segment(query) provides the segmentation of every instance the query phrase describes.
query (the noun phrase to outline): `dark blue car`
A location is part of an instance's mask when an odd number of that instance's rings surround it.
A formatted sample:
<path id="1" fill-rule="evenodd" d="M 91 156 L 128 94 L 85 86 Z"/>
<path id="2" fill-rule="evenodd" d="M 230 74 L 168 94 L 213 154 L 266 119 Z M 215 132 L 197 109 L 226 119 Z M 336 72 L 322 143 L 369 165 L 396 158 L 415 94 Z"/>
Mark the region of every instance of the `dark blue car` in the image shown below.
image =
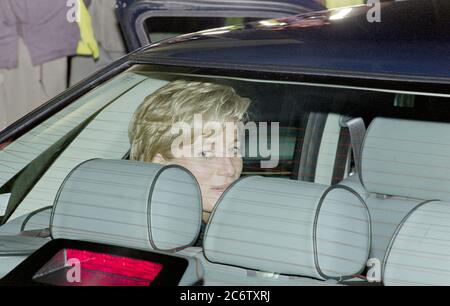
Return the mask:
<path id="1" fill-rule="evenodd" d="M 0 276 L 4 284 L 93 285 L 257 285 L 327 286 L 332 285 L 450 285 L 450 3 L 446 0 L 410 0 L 315 11 L 292 16 L 259 20 L 259 16 L 239 16 L 258 20 L 185 34 L 144 46 L 68 90 L 0 133 L 0 202 L 2 221 L 0 228 Z M 145 45 L 145 39 L 129 38 L 130 46 Z M 150 5 L 148 0 L 135 5 Z"/>

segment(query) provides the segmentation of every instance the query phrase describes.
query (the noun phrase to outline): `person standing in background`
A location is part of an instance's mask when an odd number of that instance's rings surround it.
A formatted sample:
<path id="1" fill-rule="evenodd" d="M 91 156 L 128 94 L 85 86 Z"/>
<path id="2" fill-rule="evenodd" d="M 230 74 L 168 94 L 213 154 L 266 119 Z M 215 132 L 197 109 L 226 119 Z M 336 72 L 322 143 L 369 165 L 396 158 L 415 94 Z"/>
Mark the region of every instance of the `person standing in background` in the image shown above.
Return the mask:
<path id="1" fill-rule="evenodd" d="M 329 9 L 337 8 L 341 7 L 359 5 L 364 4 L 367 2 L 364 0 L 317 0 L 318 3 L 324 6 Z"/>
<path id="2" fill-rule="evenodd" d="M 90 20 L 83 19 L 83 29 L 80 22 L 69 20 L 69 11 L 74 8 L 68 5 L 69 1 L 53 0 L 0 0 L 0 131 L 66 89 L 67 85 L 68 63 L 67 57 L 80 53 L 87 55 L 95 55 L 96 42 L 85 41 L 86 37 L 92 40 Z M 72 1 L 74 6 L 78 3 L 79 12 L 87 12 L 85 4 L 82 0 Z"/>
<path id="3" fill-rule="evenodd" d="M 89 9 L 90 16 L 92 17 L 92 24 L 96 38 L 98 42 L 100 53 L 100 58 L 96 62 L 93 58 L 78 56 L 71 58 L 70 87 L 117 59 L 126 54 L 126 47 L 122 35 L 121 29 L 117 19 L 115 10 L 116 6 L 116 0 L 96 0 L 91 2 Z"/>

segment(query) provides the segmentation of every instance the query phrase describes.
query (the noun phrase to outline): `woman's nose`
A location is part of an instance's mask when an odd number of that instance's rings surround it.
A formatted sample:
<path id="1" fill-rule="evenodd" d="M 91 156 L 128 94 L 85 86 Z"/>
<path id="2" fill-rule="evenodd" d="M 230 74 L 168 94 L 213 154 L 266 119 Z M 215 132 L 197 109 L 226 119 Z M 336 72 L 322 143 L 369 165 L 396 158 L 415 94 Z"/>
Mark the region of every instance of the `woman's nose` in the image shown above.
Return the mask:
<path id="1" fill-rule="evenodd" d="M 222 157 L 224 158 L 219 158 L 219 165 L 218 174 L 224 176 L 234 177 L 236 173 L 236 170 L 233 163 L 232 157 Z"/>

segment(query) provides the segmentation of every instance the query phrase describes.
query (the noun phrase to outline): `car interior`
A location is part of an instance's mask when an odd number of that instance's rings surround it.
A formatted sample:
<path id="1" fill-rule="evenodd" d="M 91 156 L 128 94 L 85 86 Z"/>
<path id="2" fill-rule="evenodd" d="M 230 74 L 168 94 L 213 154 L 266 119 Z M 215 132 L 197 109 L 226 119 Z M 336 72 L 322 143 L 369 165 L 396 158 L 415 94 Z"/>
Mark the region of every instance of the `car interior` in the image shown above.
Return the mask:
<path id="1" fill-rule="evenodd" d="M 42 246 L 55 239 L 79 240 L 171 254 L 189 259 L 192 264 L 179 284 L 226 285 L 325 285 L 432 285 L 449 284 L 450 274 L 450 227 L 450 149 L 449 98 L 421 93 L 300 83 L 172 73 L 152 72 L 142 66 L 137 66 L 94 89 L 11 143 L 0 151 L 0 193 L 12 195 L 3 207 L 9 220 L 0 227 L 0 278 L 6 275 Z M 261 156 L 245 156 L 242 177 L 228 188 L 214 208 L 205 231 L 202 247 L 193 246 L 201 224 L 201 197 L 195 179 L 182 169 L 129 160 L 128 125 L 135 110 L 145 97 L 172 80 L 182 79 L 205 80 L 232 86 L 241 96 L 250 98 L 249 120 L 257 122 L 279 122 L 279 165 L 268 170 L 260 167 Z M 31 168 L 38 174 L 27 190 L 20 190 L 13 185 Z M 368 277 L 372 268 L 379 268 L 376 281 Z M 376 259 L 380 266 L 367 266 L 368 259 Z M 50 161 L 46 156 L 56 157 Z"/>

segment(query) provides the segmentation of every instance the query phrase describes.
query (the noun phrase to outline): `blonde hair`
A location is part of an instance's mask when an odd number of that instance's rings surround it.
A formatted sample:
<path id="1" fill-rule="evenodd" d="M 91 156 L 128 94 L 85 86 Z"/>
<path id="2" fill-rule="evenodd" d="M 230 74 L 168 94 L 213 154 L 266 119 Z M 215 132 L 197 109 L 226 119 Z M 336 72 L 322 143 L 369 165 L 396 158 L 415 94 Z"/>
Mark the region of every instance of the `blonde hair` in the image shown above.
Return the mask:
<path id="1" fill-rule="evenodd" d="M 241 121 L 245 119 L 246 113 L 251 100 L 239 96 L 234 89 L 228 86 L 202 82 L 190 82 L 183 80 L 177 80 L 167 84 L 145 98 L 134 114 L 129 127 L 129 137 L 131 145 L 130 159 L 135 160 L 151 162 L 158 153 L 168 160 L 172 159 L 171 148 L 173 141 L 177 136 L 171 133 L 171 127 L 178 122 L 193 123 L 195 114 L 201 114 L 204 122 L 213 121 L 223 123 L 230 121 Z"/>

